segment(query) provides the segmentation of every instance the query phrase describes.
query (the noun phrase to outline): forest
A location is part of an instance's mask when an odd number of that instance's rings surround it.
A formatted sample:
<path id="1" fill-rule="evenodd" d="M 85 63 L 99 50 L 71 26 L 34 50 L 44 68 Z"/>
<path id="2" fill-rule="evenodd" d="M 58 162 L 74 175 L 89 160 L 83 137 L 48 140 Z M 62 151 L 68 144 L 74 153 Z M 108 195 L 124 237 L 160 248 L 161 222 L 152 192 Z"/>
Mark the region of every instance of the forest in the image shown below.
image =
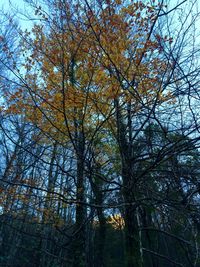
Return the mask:
<path id="1" fill-rule="evenodd" d="M 200 8 L 198 0 L 19 0 L 17 7 L 11 0 L 9 8 L 0 10 L 0 228 L 0 267 L 200 267 L 200 76 Z"/>

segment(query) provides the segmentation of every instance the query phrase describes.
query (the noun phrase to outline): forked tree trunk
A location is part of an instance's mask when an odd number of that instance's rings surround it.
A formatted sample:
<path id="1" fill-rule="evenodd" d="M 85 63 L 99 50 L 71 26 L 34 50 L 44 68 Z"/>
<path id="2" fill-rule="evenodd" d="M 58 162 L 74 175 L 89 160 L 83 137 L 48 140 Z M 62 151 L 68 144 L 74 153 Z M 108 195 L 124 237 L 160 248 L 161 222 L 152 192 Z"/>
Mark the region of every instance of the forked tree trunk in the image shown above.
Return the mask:
<path id="1" fill-rule="evenodd" d="M 128 123 L 125 123 L 121 108 L 118 100 L 116 98 L 115 102 L 116 114 L 116 118 L 118 137 L 118 144 L 120 152 L 121 158 L 121 172 L 123 184 L 123 190 L 122 192 L 125 204 L 125 214 L 124 218 L 125 224 L 125 267 L 141 267 L 140 239 L 138 225 L 137 216 L 137 212 L 135 204 L 137 190 L 134 185 L 134 173 L 131 159 L 132 157 L 132 139 L 131 118 L 129 113 L 130 107 L 128 105 Z"/>
<path id="2" fill-rule="evenodd" d="M 101 175 L 99 175 L 101 170 L 97 163 L 95 162 L 95 158 L 93 154 L 94 160 L 93 165 L 89 165 L 90 175 L 89 173 L 89 178 L 92 190 L 93 193 L 95 198 L 94 201 L 97 206 L 96 210 L 98 218 L 98 226 L 95 231 L 96 238 L 95 239 L 96 243 L 94 244 L 95 250 L 95 254 L 94 252 L 95 258 L 95 262 L 92 266 L 98 267 L 102 267 L 106 266 L 105 263 L 105 252 L 106 232 L 106 219 L 104 213 L 103 205 L 104 195 L 102 191 L 103 187 L 103 183 Z"/>

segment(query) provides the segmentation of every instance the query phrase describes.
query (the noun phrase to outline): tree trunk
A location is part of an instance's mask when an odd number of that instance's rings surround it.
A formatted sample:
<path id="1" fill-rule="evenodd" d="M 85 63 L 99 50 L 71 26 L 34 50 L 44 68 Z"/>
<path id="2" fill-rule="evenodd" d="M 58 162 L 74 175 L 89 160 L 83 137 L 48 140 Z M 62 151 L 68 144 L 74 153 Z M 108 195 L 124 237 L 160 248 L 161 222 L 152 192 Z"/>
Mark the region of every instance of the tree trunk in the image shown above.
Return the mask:
<path id="1" fill-rule="evenodd" d="M 98 239 L 97 244 L 96 262 L 96 267 L 104 267 L 105 265 L 105 255 L 104 251 L 105 247 L 106 229 L 106 220 L 104 215 L 103 210 L 102 208 L 98 208 L 97 211 L 97 213 L 99 221 L 99 226 L 97 234 Z M 96 200 L 99 205 L 100 205 L 103 203 L 103 199 L 102 192 L 98 192 Z"/>
<path id="2" fill-rule="evenodd" d="M 95 237 L 96 244 L 94 244 L 95 250 L 95 254 L 94 252 L 95 258 L 95 265 L 94 262 L 92 266 L 99 267 L 104 267 L 105 265 L 105 251 L 106 231 L 106 219 L 104 213 L 103 205 L 104 195 L 102 191 L 103 187 L 103 183 L 101 175 L 100 176 L 101 166 L 95 161 L 95 157 L 93 154 L 93 164 L 89 165 L 89 178 L 92 190 L 94 194 L 94 202 L 98 207 L 96 209 L 97 214 L 99 223 L 97 229 L 96 228 L 95 233 L 96 239 Z"/>
<path id="3" fill-rule="evenodd" d="M 84 194 L 85 194 L 84 167 L 84 149 L 85 145 L 83 133 L 79 133 L 79 136 L 77 150 L 77 191 L 76 195 L 77 201 L 78 202 L 76 206 L 76 219 L 75 230 L 75 234 L 74 238 L 75 238 L 73 249 L 74 257 L 73 263 L 73 267 L 85 267 L 86 265 L 86 255 L 85 251 L 86 245 L 86 227 L 85 223 L 86 215 L 86 210 L 84 204 L 83 204 L 85 199 Z"/>
<path id="4" fill-rule="evenodd" d="M 141 267 L 142 265 L 141 253 L 140 248 L 140 242 L 139 229 L 137 217 L 137 209 L 135 204 L 135 200 L 134 189 L 130 187 L 130 181 L 131 177 L 129 171 L 131 169 L 123 169 L 122 175 L 124 183 L 124 192 L 125 210 L 125 214 L 124 218 L 125 222 L 125 257 L 126 267 Z M 128 166 L 125 167 L 128 168 Z"/>
<path id="5" fill-rule="evenodd" d="M 125 203 L 125 214 L 124 218 L 125 224 L 125 257 L 126 267 L 140 267 L 141 265 L 140 240 L 137 217 L 137 212 L 135 204 L 136 197 L 135 196 L 137 190 L 135 187 L 134 173 L 131 159 L 132 157 L 132 125 L 130 112 L 131 106 L 131 102 L 127 108 L 128 118 L 128 122 L 124 122 L 124 119 L 120 105 L 117 99 L 115 101 L 116 115 L 118 142 L 121 158 L 121 172 L 123 184 L 123 190 L 122 192 Z"/>

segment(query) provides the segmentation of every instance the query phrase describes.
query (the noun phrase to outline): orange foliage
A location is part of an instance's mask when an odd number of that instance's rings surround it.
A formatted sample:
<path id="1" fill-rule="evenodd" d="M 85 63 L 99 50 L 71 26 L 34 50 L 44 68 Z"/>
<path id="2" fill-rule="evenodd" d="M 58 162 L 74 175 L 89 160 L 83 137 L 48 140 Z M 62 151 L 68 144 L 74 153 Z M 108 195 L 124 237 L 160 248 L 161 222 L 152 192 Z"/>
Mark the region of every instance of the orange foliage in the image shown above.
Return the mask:
<path id="1" fill-rule="evenodd" d="M 171 98 L 170 94 L 162 94 L 162 77 L 167 70 L 167 66 L 162 57 L 162 42 L 172 42 L 170 38 L 151 33 L 152 27 L 155 22 L 160 5 L 145 3 L 141 1 L 127 4 L 121 0 L 119 1 L 107 1 L 107 5 L 94 9 L 88 5 L 77 4 L 71 9 L 69 3 L 59 5 L 55 3 L 55 8 L 49 18 L 45 17 L 43 25 L 35 25 L 31 33 L 25 30 L 22 44 L 25 61 L 24 67 L 27 72 L 24 78 L 26 86 L 10 95 L 9 101 L 10 105 L 8 112 L 15 113 L 23 112 L 31 122 L 38 124 L 44 131 L 55 133 L 59 131 L 67 136 L 80 128 L 90 135 L 107 116 L 113 124 L 111 113 L 116 98 L 120 101 L 121 106 L 131 103 L 133 107 L 133 112 L 138 112 L 144 103 L 150 106 L 156 99 L 162 102 Z M 39 6 L 35 12 L 42 17 L 46 16 Z M 60 10 L 60 14 L 64 14 L 57 18 L 56 8 Z"/>

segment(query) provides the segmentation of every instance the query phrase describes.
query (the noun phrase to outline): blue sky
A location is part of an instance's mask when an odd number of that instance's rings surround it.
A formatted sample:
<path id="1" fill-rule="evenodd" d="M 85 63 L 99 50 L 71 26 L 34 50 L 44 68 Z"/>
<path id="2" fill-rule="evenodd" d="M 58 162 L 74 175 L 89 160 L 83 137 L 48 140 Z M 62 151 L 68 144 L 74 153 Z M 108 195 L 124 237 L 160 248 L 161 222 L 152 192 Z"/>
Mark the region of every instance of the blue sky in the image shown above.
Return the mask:
<path id="1" fill-rule="evenodd" d="M 22 11 L 26 8 L 24 7 L 28 8 L 26 7 L 29 5 L 25 4 L 24 0 L 0 0 L 0 8 L 2 8 L 3 6 L 4 11 L 10 11 L 12 12 L 16 10 L 14 9 L 18 9 L 17 8 Z"/>
<path id="2" fill-rule="evenodd" d="M 2 7 L 3 6 L 5 10 L 9 9 L 9 2 L 10 2 L 15 6 L 19 6 L 23 4 L 24 6 L 23 0 L 0 0 L 0 6 Z"/>
<path id="3" fill-rule="evenodd" d="M 0 10 L 3 9 L 5 13 L 7 11 L 17 15 L 17 19 L 19 23 L 23 30 L 24 29 L 29 28 L 33 25 L 30 21 L 31 20 L 26 19 L 22 14 L 26 14 L 28 13 L 27 9 L 28 10 L 27 6 L 24 2 L 23 0 L 0 0 Z M 21 11 L 21 16 L 18 11 L 16 10 Z M 29 9 L 30 11 L 30 8 Z M 30 13 L 31 15 L 31 12 Z"/>

